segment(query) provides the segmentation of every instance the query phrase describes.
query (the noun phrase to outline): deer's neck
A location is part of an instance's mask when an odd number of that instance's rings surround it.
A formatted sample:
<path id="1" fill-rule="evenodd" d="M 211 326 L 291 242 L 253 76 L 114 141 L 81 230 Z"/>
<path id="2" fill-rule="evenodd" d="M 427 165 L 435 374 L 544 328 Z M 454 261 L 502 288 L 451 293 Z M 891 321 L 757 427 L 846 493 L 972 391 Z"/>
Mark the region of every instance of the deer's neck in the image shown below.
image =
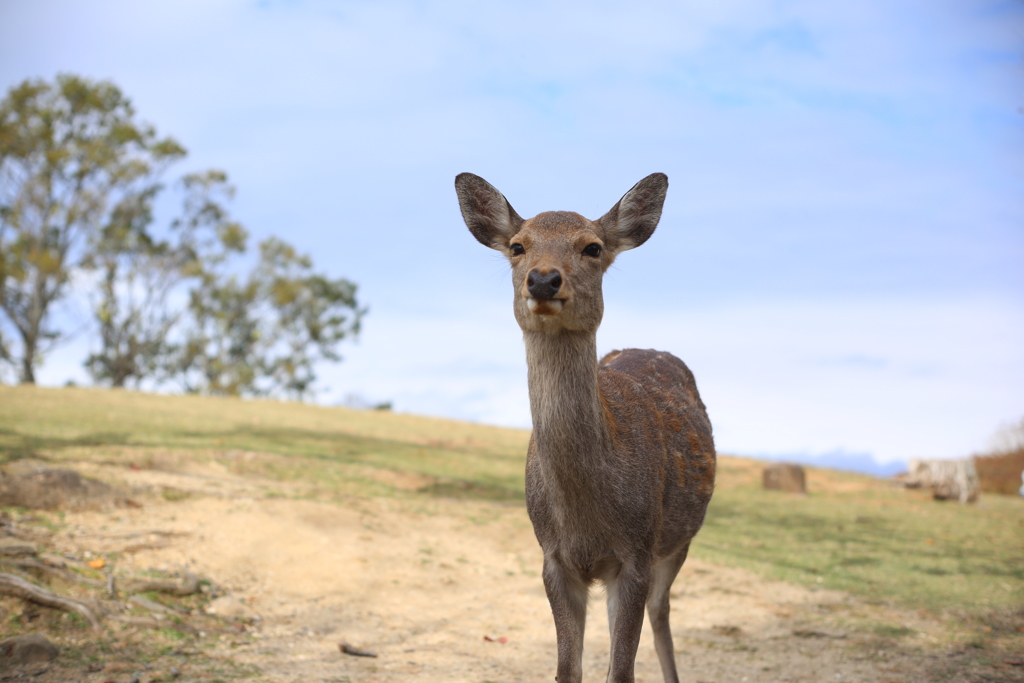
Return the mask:
<path id="1" fill-rule="evenodd" d="M 527 355 L 529 390 L 533 423 L 533 436 L 538 453 L 545 459 L 555 460 L 558 468 L 567 473 L 574 470 L 599 454 L 607 438 L 607 430 L 598 390 L 598 365 L 596 349 L 596 335 L 592 333 L 566 332 L 554 334 L 527 331 L 524 336 Z"/>

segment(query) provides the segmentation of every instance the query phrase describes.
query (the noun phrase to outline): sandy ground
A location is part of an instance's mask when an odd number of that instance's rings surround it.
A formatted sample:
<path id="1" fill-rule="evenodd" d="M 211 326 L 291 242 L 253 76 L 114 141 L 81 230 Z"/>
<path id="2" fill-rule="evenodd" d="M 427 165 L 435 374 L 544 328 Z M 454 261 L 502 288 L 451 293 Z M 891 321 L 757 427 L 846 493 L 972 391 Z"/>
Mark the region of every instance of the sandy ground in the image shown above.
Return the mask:
<path id="1" fill-rule="evenodd" d="M 121 570 L 188 568 L 215 581 L 257 618 L 244 632 L 208 638 L 201 645 L 204 655 L 259 667 L 258 681 L 553 681 L 556 656 L 554 629 L 539 575 L 541 555 L 522 505 L 430 499 L 350 499 L 339 503 L 297 499 L 291 495 L 268 498 L 267 491 L 282 491 L 280 482 L 262 482 L 207 465 L 182 472 L 117 470 L 116 475 L 127 486 L 192 492 L 174 503 L 151 495 L 139 509 L 67 514 L 68 527 L 53 539 L 58 550 L 78 553 L 122 550 Z M 847 595 L 766 580 L 746 571 L 689 560 L 674 586 L 672 623 L 681 678 L 686 683 L 833 681 L 880 682 L 943 680 L 946 653 L 928 653 L 928 641 L 940 626 L 919 615 L 861 603 Z M 603 591 L 594 588 L 586 638 L 585 681 L 604 680 L 609 643 Z M 917 642 L 897 647 L 853 625 L 871 618 L 912 626 Z M 662 681 L 648 627 L 646 623 L 636 663 L 636 681 Z M 377 652 L 377 658 L 352 657 L 339 652 L 340 640 Z M 80 672 L 80 681 L 121 681 L 108 670 L 96 673 Z M 81 464 L 82 473 L 112 477 L 101 466 Z M 149 672 L 150 681 L 168 673 Z"/>

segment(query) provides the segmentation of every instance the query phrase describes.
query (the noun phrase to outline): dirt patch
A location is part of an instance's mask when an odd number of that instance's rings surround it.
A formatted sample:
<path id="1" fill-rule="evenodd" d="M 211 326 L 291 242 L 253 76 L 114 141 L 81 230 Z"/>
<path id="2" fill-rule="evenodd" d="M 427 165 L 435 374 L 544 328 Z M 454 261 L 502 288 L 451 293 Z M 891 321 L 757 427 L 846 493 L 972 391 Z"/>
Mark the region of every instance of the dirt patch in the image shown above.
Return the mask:
<path id="1" fill-rule="evenodd" d="M 22 507 L 31 509 L 76 511 L 106 509 L 129 506 L 132 502 L 125 493 L 101 481 L 83 476 L 75 470 L 63 468 L 52 468 L 38 462 L 23 460 L 10 465 L 0 472 L 0 506 Z"/>
<path id="2" fill-rule="evenodd" d="M 354 498 L 333 502 L 302 499 L 303 488 L 282 490 L 282 484 L 238 476 L 221 468 L 171 472 L 91 465 L 91 473 L 151 494 L 141 496 L 143 508 L 69 513 L 46 543 L 65 557 L 106 556 L 113 571 L 128 573 L 188 571 L 212 579 L 237 616 L 219 629 L 173 631 L 180 640 L 156 652 L 144 648 L 154 629 L 116 626 L 106 637 L 118 639 L 108 651 L 89 651 L 86 630 L 53 635 L 63 655 L 31 680 L 127 681 L 137 674 L 141 681 L 182 680 L 250 678 L 269 681 L 551 681 L 556 659 L 554 630 L 540 578 L 541 555 L 522 504 L 465 500 Z M 998 630 L 1006 637 L 995 646 L 978 623 L 979 641 L 951 647 L 942 622 L 929 615 L 861 602 L 845 594 L 770 581 L 743 570 L 714 565 L 695 558 L 688 561 L 674 587 L 672 622 L 681 677 L 688 683 L 851 681 L 855 682 L 1024 680 L 1024 667 L 1006 663 L 1020 642 L 1016 613 L 1008 613 Z M 585 680 L 604 680 L 609 643 L 603 592 L 593 591 L 584 658 Z M 637 681 L 661 681 L 650 633 L 645 627 L 637 660 Z M 376 652 L 376 658 L 350 656 L 339 652 L 339 642 Z M 7 622 L 27 627 L 13 611 Z M 167 489 L 182 492 L 172 500 L 162 494 Z"/>

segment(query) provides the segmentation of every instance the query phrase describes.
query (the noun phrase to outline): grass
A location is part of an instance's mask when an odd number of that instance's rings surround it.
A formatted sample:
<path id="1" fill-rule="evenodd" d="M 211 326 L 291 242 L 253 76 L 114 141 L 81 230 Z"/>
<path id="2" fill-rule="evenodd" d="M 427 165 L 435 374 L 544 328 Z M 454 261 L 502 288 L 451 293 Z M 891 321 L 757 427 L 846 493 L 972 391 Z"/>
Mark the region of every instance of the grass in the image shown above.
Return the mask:
<path id="1" fill-rule="evenodd" d="M 985 495 L 977 506 L 935 501 L 926 493 L 901 489 L 890 483 L 852 474 L 808 469 L 809 493 L 805 496 L 763 490 L 747 475 L 759 468 L 753 461 L 723 459 L 723 472 L 705 524 L 694 544 L 693 553 L 712 561 L 745 567 L 787 581 L 844 590 L 876 600 L 894 600 L 905 606 L 939 611 L 947 609 L 974 611 L 1024 604 L 1024 500 L 1006 496 Z"/>
<path id="2" fill-rule="evenodd" d="M 319 496 L 438 496 L 517 501 L 523 499 L 523 471 L 528 432 L 422 417 L 264 401 L 138 394 L 124 391 L 0 386 L 0 464 L 30 457 L 54 462 L 82 460 L 171 469 L 185 461 L 216 462 L 235 472 L 300 484 Z M 749 569 L 781 580 L 851 592 L 875 600 L 939 612 L 953 610 L 970 615 L 1024 606 L 1024 501 L 1013 496 L 985 495 L 974 507 L 932 501 L 928 495 L 866 476 L 809 468 L 807 496 L 761 490 L 759 461 L 720 457 L 718 485 L 703 529 L 693 544 L 692 556 Z M 171 489 L 163 494 L 171 502 L 188 496 Z M 268 495 L 295 495 L 286 485 Z"/>
<path id="3" fill-rule="evenodd" d="M 397 472 L 424 476 L 423 486 L 439 494 L 490 499 L 521 499 L 523 494 L 522 468 L 528 435 L 521 431 L 377 411 L 357 411 L 279 402 L 191 396 L 161 396 L 121 391 L 77 388 L 51 389 L 0 386 L 0 464 L 30 457 L 53 461 L 98 458 L 144 466 L 160 466 L 183 453 L 194 459 L 228 459 L 234 471 L 256 473 L 278 479 L 313 481 L 345 493 L 389 494 L 410 488 L 381 473 Z M 262 457 L 236 457 L 252 453 Z"/>

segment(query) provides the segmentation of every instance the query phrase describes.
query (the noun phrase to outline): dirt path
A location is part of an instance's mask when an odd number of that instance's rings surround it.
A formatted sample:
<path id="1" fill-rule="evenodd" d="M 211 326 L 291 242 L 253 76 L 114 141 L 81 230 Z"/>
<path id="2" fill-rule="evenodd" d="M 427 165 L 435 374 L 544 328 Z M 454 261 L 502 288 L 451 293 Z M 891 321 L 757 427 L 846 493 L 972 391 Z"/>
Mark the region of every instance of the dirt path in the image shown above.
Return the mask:
<path id="1" fill-rule="evenodd" d="M 340 504 L 294 499 L 295 490 L 282 497 L 267 497 L 283 485 L 235 476 L 208 466 L 177 473 L 117 469 L 116 476 L 129 486 L 174 489 L 176 501 L 150 496 L 142 508 L 66 515 L 67 528 L 53 539 L 60 551 L 98 553 L 123 547 L 127 538 L 152 540 L 152 545 L 121 554 L 122 570 L 186 567 L 211 579 L 259 618 L 243 632 L 206 637 L 198 646 L 205 656 L 259 668 L 258 681 L 552 681 L 555 661 L 554 629 L 539 575 L 541 556 L 522 505 L 435 500 L 351 499 Z M 681 677 L 687 683 L 842 681 L 890 683 L 931 680 L 938 661 L 923 661 L 910 650 L 849 626 L 873 610 L 890 620 L 907 620 L 923 646 L 937 626 L 915 615 L 865 605 L 843 594 L 768 581 L 746 571 L 710 565 L 695 559 L 688 562 L 675 585 L 672 620 Z M 603 593 L 595 589 L 586 638 L 585 681 L 604 680 L 609 642 Z M 637 681 L 661 681 L 649 627 L 645 625 L 636 666 Z M 378 652 L 378 658 L 351 657 L 338 652 L 339 640 Z M 77 681 L 121 681 L 109 667 L 99 672 L 79 671 Z M 140 680 L 170 680 L 170 674 L 157 668 L 143 673 Z M 79 470 L 111 480 L 111 472 L 82 462 Z M 189 680 L 187 667 L 177 680 Z"/>

